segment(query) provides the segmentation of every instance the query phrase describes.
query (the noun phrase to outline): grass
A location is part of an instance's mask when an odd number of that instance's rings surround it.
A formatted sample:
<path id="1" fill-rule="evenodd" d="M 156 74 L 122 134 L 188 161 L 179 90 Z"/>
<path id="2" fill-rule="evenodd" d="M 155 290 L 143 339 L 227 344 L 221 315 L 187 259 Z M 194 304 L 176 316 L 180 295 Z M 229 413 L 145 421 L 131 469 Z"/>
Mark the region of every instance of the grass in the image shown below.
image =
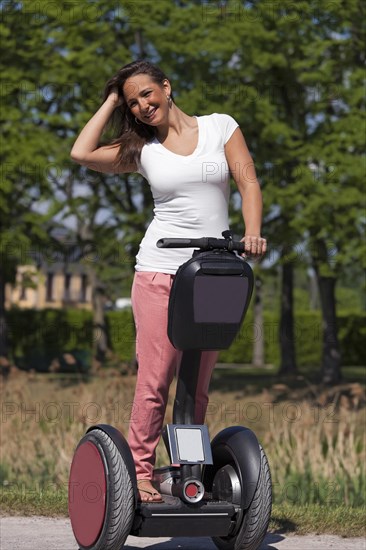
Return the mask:
<path id="1" fill-rule="evenodd" d="M 228 425 L 242 424 L 252 429 L 264 447 L 268 456 L 273 479 L 274 501 L 271 530 L 277 532 L 318 533 L 331 533 L 343 536 L 364 536 L 365 512 L 364 504 L 365 488 L 365 391 L 361 371 L 353 371 L 354 377 L 333 388 L 324 388 L 317 383 L 316 374 L 303 373 L 291 379 L 281 381 L 268 369 L 259 371 L 251 368 L 217 368 L 214 374 L 207 417 L 208 428 L 212 435 Z M 118 376 L 115 371 L 85 382 L 74 378 L 17 372 L 1 385 L 2 413 L 0 451 L 1 458 L 0 475 L 1 506 L 3 514 L 44 515 L 67 515 L 67 482 L 70 463 L 76 444 L 89 425 L 100 422 L 114 424 L 126 437 L 135 381 L 135 376 Z M 167 463 L 167 453 L 161 441 L 158 448 L 157 466 Z M 171 419 L 174 390 L 174 383 L 171 389 L 167 411 L 167 421 Z"/>
<path id="2" fill-rule="evenodd" d="M 350 508 L 343 506 L 328 507 L 316 505 L 291 506 L 287 504 L 273 506 L 271 521 L 269 531 L 279 533 L 295 533 L 299 535 L 303 535 L 312 533 L 319 534 L 332 534 L 344 537 L 362 537 L 366 535 L 365 520 L 366 508 Z"/>

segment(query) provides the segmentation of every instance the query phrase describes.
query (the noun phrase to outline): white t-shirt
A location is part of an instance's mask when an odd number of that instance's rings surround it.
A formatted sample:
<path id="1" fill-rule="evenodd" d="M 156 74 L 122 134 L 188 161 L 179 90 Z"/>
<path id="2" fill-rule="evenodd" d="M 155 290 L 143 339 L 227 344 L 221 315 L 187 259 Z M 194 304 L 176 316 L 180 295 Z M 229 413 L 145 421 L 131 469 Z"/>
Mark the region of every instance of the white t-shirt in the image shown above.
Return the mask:
<path id="1" fill-rule="evenodd" d="M 157 248 L 156 243 L 160 238 L 173 237 L 193 238 L 208 237 L 221 237 L 222 232 L 229 228 L 228 223 L 229 184 L 230 174 L 224 151 L 224 146 L 238 126 L 237 122 L 229 115 L 216 113 L 197 117 L 199 134 L 197 147 L 192 154 L 185 156 L 171 152 L 155 138 L 143 146 L 140 163 L 137 172 L 144 176 L 150 185 L 154 202 L 154 217 L 141 241 L 135 267 L 136 271 L 150 271 L 174 274 L 180 265 L 192 257 L 193 248 Z"/>

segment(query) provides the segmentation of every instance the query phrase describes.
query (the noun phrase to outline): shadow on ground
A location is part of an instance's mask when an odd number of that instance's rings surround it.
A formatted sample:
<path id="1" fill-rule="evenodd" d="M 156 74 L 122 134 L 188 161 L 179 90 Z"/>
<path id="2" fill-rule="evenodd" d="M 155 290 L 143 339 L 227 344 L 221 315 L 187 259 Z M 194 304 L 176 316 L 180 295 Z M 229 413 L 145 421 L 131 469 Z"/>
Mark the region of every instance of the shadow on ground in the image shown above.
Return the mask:
<path id="1" fill-rule="evenodd" d="M 210 538 L 199 538 L 195 539 L 189 538 L 176 538 L 168 541 L 156 543 L 148 546 L 148 550 L 214 550 L 217 548 Z M 276 546 L 272 546 L 284 540 L 284 536 L 276 533 L 268 533 L 259 550 L 276 550 Z M 127 550 L 140 550 L 141 547 L 128 545 L 124 547 Z"/>

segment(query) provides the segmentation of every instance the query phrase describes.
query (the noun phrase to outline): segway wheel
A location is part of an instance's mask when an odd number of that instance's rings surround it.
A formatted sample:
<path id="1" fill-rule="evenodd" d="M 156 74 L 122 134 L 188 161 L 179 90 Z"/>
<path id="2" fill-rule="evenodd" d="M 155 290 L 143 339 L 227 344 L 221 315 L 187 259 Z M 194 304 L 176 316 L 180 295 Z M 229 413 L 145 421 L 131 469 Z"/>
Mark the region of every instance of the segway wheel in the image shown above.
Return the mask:
<path id="1" fill-rule="evenodd" d="M 262 447 L 260 445 L 261 462 L 260 474 L 254 496 L 248 508 L 240 514 L 240 518 L 232 536 L 222 537 L 212 537 L 213 541 L 219 550 L 258 550 L 267 532 L 268 526 L 270 519 L 272 503 L 272 488 L 270 471 L 267 458 Z M 232 465 L 228 465 L 228 474 L 234 480 L 238 479 L 238 475 L 234 472 L 235 468 L 234 462 Z"/>
<path id="2" fill-rule="evenodd" d="M 100 429 L 93 429 L 83 437 L 77 447 L 72 462 L 69 481 L 69 515 L 75 538 L 81 550 L 120 550 L 130 532 L 135 512 L 135 488 L 128 472 L 124 458 L 110 436 Z"/>

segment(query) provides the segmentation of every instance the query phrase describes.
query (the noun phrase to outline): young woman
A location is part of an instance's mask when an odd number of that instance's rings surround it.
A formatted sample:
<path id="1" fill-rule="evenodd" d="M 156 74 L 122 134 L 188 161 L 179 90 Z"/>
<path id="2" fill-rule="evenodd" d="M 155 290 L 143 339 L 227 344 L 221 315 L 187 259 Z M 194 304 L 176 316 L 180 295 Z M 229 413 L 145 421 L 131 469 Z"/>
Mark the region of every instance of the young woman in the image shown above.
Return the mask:
<path id="1" fill-rule="evenodd" d="M 156 246 L 157 240 L 164 237 L 184 237 L 192 238 L 206 236 L 221 237 L 222 232 L 228 228 L 229 177 L 231 172 L 241 194 L 245 232 L 244 239 L 246 253 L 258 258 L 266 252 L 266 240 L 261 237 L 262 197 L 253 162 L 242 133 L 234 119 L 226 114 L 191 116 L 182 111 L 174 102 L 170 82 L 160 68 L 144 61 L 137 61 L 124 66 L 106 83 L 103 104 L 81 131 L 71 151 L 71 159 L 96 171 L 108 173 L 137 172 L 146 178 L 151 188 L 154 201 L 154 217 L 142 240 L 136 260 L 134 280 L 132 288 L 132 305 L 136 329 L 136 351 L 138 362 L 138 370 L 133 409 L 128 439 L 135 462 L 140 498 L 144 501 L 161 501 L 161 496 L 154 488 L 151 482 L 156 450 L 162 427 L 170 385 L 182 355 L 171 344 L 167 335 L 167 314 L 169 295 L 173 277 L 179 266 L 191 257 L 193 249 L 161 249 Z M 203 423 L 208 401 L 208 386 L 218 355 L 217 351 L 205 351 L 202 356 L 196 401 L 196 423 Z M 108 146 L 99 146 L 100 138 L 107 123 L 116 127 L 116 137 Z"/>

